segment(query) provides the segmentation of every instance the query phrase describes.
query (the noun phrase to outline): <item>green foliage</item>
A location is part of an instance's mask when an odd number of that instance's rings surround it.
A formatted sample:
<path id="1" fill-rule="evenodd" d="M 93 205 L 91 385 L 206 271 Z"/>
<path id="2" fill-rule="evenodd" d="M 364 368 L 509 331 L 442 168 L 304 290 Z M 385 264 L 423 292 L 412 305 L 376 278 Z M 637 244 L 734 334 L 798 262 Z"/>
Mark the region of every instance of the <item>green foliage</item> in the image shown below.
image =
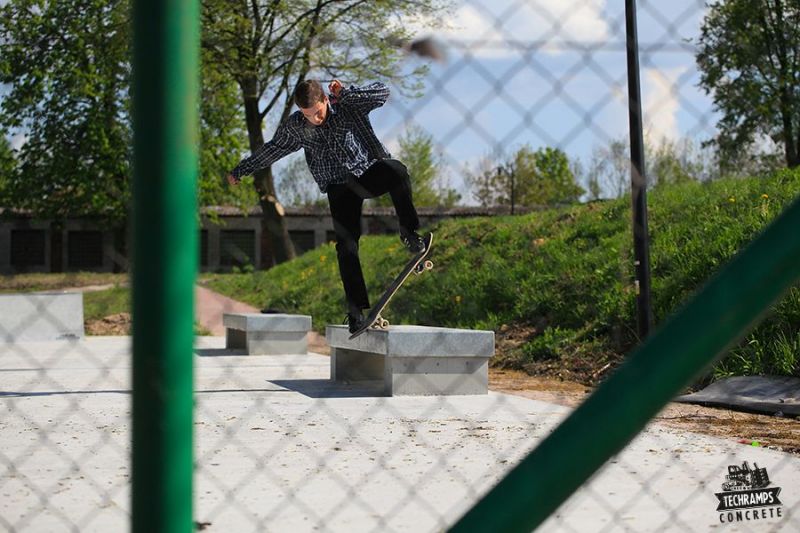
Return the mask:
<path id="1" fill-rule="evenodd" d="M 198 184 L 199 202 L 200 206 L 225 205 L 234 205 L 245 211 L 258 204 L 258 198 L 252 187 L 227 187 L 224 177 L 238 163 L 240 155 L 246 150 L 246 133 L 239 115 L 241 111 L 240 90 L 234 82 L 211 61 L 208 52 L 202 52 L 200 128 L 200 151 Z"/>
<path id="2" fill-rule="evenodd" d="M 14 172 L 7 172 L 5 156 L 0 152 L 0 204 L 27 209 L 40 218 L 99 216 L 120 227 L 126 221 L 130 196 L 130 146 L 132 140 L 130 102 L 130 6 L 128 1 L 75 0 L 55 2 L 36 0 L 13 0 L 0 7 L 0 81 L 9 85 L 0 107 L 0 122 L 7 131 L 23 132 L 28 140 L 17 153 Z M 202 73 L 200 177 L 199 182 L 200 200 L 205 205 L 230 204 L 252 206 L 258 199 L 248 189 L 231 191 L 222 185 L 223 176 L 235 164 L 244 148 L 242 123 L 234 119 L 239 111 L 239 87 L 204 54 Z"/>
<path id="3" fill-rule="evenodd" d="M 28 139 L 18 153 L 18 169 L 4 187 L 1 203 L 31 210 L 35 214 L 47 217 L 93 215 L 115 220 L 123 219 L 130 194 L 128 185 L 130 132 L 128 101 L 130 70 L 127 58 L 129 41 L 128 6 L 126 1 L 77 0 L 69 2 L 47 2 L 39 0 L 14 0 L 0 8 L 0 81 L 10 87 L 0 106 L 0 122 L 7 131 L 24 131 Z"/>
<path id="4" fill-rule="evenodd" d="M 2 197 L 4 188 L 6 187 L 8 182 L 11 181 L 13 173 L 16 171 L 16 162 L 14 153 L 8 140 L 4 136 L 0 136 L 0 197 Z"/>
<path id="5" fill-rule="evenodd" d="M 534 151 L 530 146 L 524 145 L 512 155 L 509 161 L 504 163 L 493 162 L 490 158 L 485 158 L 480 162 L 477 170 L 468 174 L 466 181 L 475 199 L 484 207 L 517 205 L 538 206 L 550 206 L 577 202 L 584 191 L 578 183 L 566 154 L 559 149 L 544 147 Z"/>
<path id="6" fill-rule="evenodd" d="M 720 135 L 714 140 L 719 149 L 722 162 L 729 168 L 735 168 L 741 163 L 741 154 L 761 136 L 766 136 L 784 147 L 784 161 L 790 167 L 800 165 L 800 79 L 797 74 L 800 60 L 800 4 L 793 0 L 719 0 L 711 3 L 701 29 L 696 60 L 701 73 L 700 85 L 714 98 L 714 106 L 722 115 L 717 125 Z"/>
<path id="7" fill-rule="evenodd" d="M 84 320 L 100 319 L 113 314 L 126 312 L 130 312 L 130 289 L 127 287 L 116 286 L 110 289 L 99 291 L 89 291 L 83 293 L 84 307 Z"/>
<path id="8" fill-rule="evenodd" d="M 570 167 L 567 155 L 559 149 L 546 147 L 534 151 L 528 146 L 523 146 L 514 156 L 510 171 L 515 181 L 515 190 L 516 202 L 523 205 L 550 205 L 565 204 L 577 202 L 584 191 L 577 183 Z"/>
<path id="9" fill-rule="evenodd" d="M 576 357 L 594 370 L 620 357 L 637 344 L 629 199 L 621 199 L 533 213 L 525 216 L 447 220 L 433 228 L 436 238 L 432 255 L 434 272 L 409 279 L 400 297 L 393 299 L 385 315 L 391 322 L 501 330 L 504 325 L 531 333 L 500 363 L 523 368 L 536 362 L 567 367 Z M 657 322 L 663 321 L 769 223 L 800 191 L 800 171 L 782 171 L 764 179 L 724 179 L 706 183 L 691 182 L 659 187 L 649 197 L 654 314 Z M 345 308 L 333 245 L 327 245 L 270 271 L 239 275 L 214 275 L 209 287 L 252 304 L 311 314 L 317 327 L 340 322 Z M 767 322 L 758 328 L 717 367 L 717 374 L 765 372 L 800 375 L 796 357 L 800 322 L 800 288 L 795 288 L 774 310 Z M 362 239 L 361 256 L 370 295 L 376 299 L 406 258 L 395 236 L 370 236 Z"/>

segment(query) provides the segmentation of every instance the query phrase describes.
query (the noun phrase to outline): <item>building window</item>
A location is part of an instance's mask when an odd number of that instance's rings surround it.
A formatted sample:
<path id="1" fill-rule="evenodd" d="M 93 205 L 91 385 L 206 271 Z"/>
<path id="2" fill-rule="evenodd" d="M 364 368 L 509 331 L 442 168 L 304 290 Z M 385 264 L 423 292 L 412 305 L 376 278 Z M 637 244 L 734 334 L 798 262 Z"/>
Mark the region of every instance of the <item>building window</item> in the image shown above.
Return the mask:
<path id="1" fill-rule="evenodd" d="M 222 230 L 220 233 L 220 264 L 223 266 L 239 266 L 250 265 L 255 266 L 255 231 L 251 230 Z"/>
<path id="2" fill-rule="evenodd" d="M 289 231 L 289 235 L 294 247 L 295 252 L 298 256 L 307 252 L 315 248 L 315 232 L 312 230 L 299 230 L 295 231 Z"/>
<path id="3" fill-rule="evenodd" d="M 25 270 L 30 267 L 38 267 L 45 266 L 45 244 L 46 236 L 44 230 L 11 230 L 11 266 L 17 270 Z"/>
<path id="4" fill-rule="evenodd" d="M 103 267 L 103 233 L 100 231 L 69 231 L 67 237 L 67 265 L 69 269 L 97 269 Z"/>
<path id="5" fill-rule="evenodd" d="M 209 255 L 208 246 L 208 230 L 200 230 L 200 263 L 201 267 L 208 267 L 208 253 Z"/>

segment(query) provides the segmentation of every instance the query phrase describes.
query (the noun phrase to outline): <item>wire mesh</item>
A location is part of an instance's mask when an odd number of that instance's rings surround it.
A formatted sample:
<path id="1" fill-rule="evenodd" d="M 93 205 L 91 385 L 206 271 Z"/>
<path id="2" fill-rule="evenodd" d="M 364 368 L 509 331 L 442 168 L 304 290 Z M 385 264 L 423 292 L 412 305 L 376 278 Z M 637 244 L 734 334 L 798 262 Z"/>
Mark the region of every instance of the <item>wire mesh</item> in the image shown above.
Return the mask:
<path id="1" fill-rule="evenodd" d="M 356 342 L 331 346 L 345 326 L 329 326 L 327 341 L 312 333 L 309 352 L 266 356 L 227 346 L 219 319 L 223 313 L 257 312 L 212 296 L 217 320 L 197 341 L 195 372 L 195 526 L 197 530 L 270 531 L 435 531 L 448 529 L 569 414 L 591 388 L 509 377 L 502 369 L 488 368 L 474 344 L 456 327 L 427 338 L 404 325 L 369 333 Z M 485 193 L 479 186 L 481 177 L 513 174 L 514 157 L 522 147 L 559 149 L 566 154 L 585 201 L 621 197 L 629 192 L 624 6 L 622 2 L 532 0 L 495 2 L 468 0 L 457 3 L 433 37 L 446 53 L 446 61 L 431 63 L 421 98 L 394 97 L 371 117 L 379 137 L 396 153 L 401 137 L 415 126 L 431 137 L 443 161 L 439 185 L 459 191 L 464 202 L 513 210 L 513 192 Z M 83 312 L 30 294 L 17 294 L 2 303 L 0 326 L 3 416 L 0 420 L 0 528 L 11 531 L 103 531 L 123 529 L 130 520 L 130 337 L 84 336 Z M 624 450 L 581 487 L 540 529 L 548 531 L 700 531 L 733 526 L 738 531 L 793 531 L 800 528 L 800 436 L 792 414 L 757 419 L 766 432 L 779 425 L 796 440 L 785 449 L 745 445 L 708 429 L 721 415 L 703 408 L 671 405 Z M 695 64 L 699 27 L 709 7 L 700 0 L 638 1 L 645 128 L 652 156 L 663 146 L 677 147 L 677 157 L 690 162 L 699 182 L 718 176 L 718 164 L 700 144 L 716 135 L 717 111 L 699 85 L 700 75 Z M 251 265 L 257 246 L 249 232 L 230 230 L 223 236 L 222 265 Z M 758 489 L 759 469 L 766 469 L 773 500 L 753 504 L 724 497 Z M 435 290 L 437 270 L 409 280 L 400 291 Z M 514 340 L 513 326 L 484 332 L 498 351 Z M 395 389 L 437 390 L 434 395 L 389 395 L 387 382 Z M 354 374 L 345 379 L 331 379 L 336 360 Z M 433 247 L 431 259 L 446 264 L 447 251 Z M 652 184 L 668 179 L 655 168 L 649 178 Z M 469 386 L 473 392 L 489 384 L 488 394 L 460 394 Z M 628 272 L 620 272 L 620 286 L 629 287 Z M 673 419 L 696 422 L 689 431 Z M 49 340 L 35 339 L 43 331 L 51 332 Z M 392 304 L 383 315 L 392 320 Z"/>

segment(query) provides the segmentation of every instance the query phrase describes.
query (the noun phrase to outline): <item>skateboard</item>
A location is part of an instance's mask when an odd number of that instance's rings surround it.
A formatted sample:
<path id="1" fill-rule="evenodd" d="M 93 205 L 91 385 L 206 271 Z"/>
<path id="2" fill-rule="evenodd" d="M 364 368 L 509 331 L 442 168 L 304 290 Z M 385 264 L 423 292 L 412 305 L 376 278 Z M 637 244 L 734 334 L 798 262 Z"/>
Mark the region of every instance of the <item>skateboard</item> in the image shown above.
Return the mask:
<path id="1" fill-rule="evenodd" d="M 387 329 L 390 323 L 382 317 L 381 313 L 385 308 L 392 297 L 402 285 L 412 272 L 419 274 L 433 268 L 433 263 L 426 259 L 431 248 L 433 236 L 433 233 L 428 233 L 424 238 L 425 247 L 423 251 L 417 254 L 409 260 L 403 269 L 385 291 L 365 319 L 364 325 L 353 333 L 349 338 L 352 340 L 371 328 L 380 329 Z"/>

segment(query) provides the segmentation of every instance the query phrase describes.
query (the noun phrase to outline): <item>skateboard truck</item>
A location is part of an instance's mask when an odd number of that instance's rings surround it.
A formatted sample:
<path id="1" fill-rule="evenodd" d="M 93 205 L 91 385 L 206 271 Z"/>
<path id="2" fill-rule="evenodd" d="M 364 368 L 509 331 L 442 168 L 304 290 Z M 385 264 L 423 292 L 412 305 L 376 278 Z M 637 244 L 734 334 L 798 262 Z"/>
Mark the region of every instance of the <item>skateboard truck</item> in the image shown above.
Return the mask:
<path id="1" fill-rule="evenodd" d="M 410 259 L 399 274 L 389 286 L 367 316 L 362 327 L 355 331 L 349 338 L 351 340 L 362 334 L 369 329 L 387 329 L 390 323 L 380 315 L 391 298 L 412 272 L 418 275 L 433 268 L 433 262 L 426 259 L 429 253 L 432 244 L 433 234 L 429 232 L 424 240 L 425 247 L 421 252 Z"/>

